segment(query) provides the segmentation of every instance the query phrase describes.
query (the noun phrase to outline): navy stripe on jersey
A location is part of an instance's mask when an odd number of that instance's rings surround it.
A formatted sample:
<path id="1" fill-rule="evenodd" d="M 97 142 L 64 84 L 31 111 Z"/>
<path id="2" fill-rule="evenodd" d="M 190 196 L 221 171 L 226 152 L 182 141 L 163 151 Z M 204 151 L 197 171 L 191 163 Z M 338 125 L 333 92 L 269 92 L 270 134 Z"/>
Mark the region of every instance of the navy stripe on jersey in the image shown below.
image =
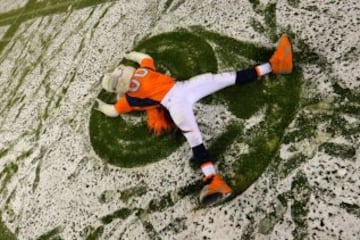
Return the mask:
<path id="1" fill-rule="evenodd" d="M 135 107 L 144 107 L 155 106 L 160 104 L 160 102 L 154 100 L 149 98 L 142 98 L 132 97 L 127 94 L 125 94 L 127 100 L 130 106 Z"/>

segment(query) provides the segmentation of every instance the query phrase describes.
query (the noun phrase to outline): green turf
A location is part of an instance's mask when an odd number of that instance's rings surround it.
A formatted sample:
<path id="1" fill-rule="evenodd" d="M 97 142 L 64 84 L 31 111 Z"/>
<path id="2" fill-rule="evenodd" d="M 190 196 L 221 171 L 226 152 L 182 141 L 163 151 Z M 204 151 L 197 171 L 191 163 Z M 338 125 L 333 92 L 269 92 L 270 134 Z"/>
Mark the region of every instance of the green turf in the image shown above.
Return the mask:
<path id="1" fill-rule="evenodd" d="M 15 240 L 17 239 L 15 235 L 10 231 L 9 230 L 6 226 L 2 221 L 2 219 L 0 219 L 0 239 L 3 240 Z M 0 214 L 1 215 L 2 215 L 1 211 Z"/>
<path id="2" fill-rule="evenodd" d="M 60 231 L 61 233 L 61 228 L 59 227 L 57 227 L 53 229 L 46 233 L 45 233 L 36 239 L 37 240 L 63 240 L 59 235 Z"/>
<path id="3" fill-rule="evenodd" d="M 111 223 L 114 219 L 118 218 L 122 219 L 126 219 L 131 213 L 132 211 L 130 209 L 126 208 L 122 208 L 118 210 L 101 218 L 101 220 L 103 224 L 107 224 Z"/>
<path id="4" fill-rule="evenodd" d="M 86 235 L 84 239 L 87 240 L 96 240 L 100 239 L 104 231 L 104 227 L 102 226 L 101 226 L 94 229 L 92 227 L 88 227 L 88 229 L 87 227 L 88 233 L 87 232 L 85 233 Z"/>

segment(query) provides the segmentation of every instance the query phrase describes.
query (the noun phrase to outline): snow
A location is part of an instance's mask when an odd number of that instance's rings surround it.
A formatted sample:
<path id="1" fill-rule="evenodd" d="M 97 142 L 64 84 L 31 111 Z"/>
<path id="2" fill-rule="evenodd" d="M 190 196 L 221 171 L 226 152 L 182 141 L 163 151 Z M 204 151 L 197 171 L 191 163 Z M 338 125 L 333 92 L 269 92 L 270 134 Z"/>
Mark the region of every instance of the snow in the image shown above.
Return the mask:
<path id="1" fill-rule="evenodd" d="M 289 192 L 292 184 L 298 173 L 304 173 L 312 190 L 307 207 L 309 212 L 306 217 L 308 236 L 317 239 L 359 239 L 360 217 L 345 210 L 340 204 L 344 203 L 360 205 L 359 140 L 348 141 L 337 135 L 332 142 L 354 144 L 357 153 L 353 160 L 336 158 L 318 150 L 318 145 L 331 139 L 320 125 L 315 138 L 304 140 L 295 144 L 297 151 L 304 153 L 308 159 L 284 178 L 280 178 L 270 168 L 252 185 L 244 192 L 229 202 L 213 208 L 197 209 L 196 195 L 175 199 L 177 189 L 186 185 L 198 178 L 200 173 L 189 166 L 190 151 L 186 143 L 167 158 L 148 166 L 130 169 L 124 169 L 104 164 L 96 155 L 91 147 L 88 128 L 91 107 L 101 88 L 99 81 L 102 74 L 121 59 L 125 51 L 130 50 L 135 43 L 147 36 L 195 25 L 241 40 L 250 41 L 266 46 L 274 46 L 267 36 L 253 30 L 250 26 L 250 18 L 256 18 L 263 22 L 263 17 L 254 12 L 250 3 L 244 0 L 214 1 L 210 0 L 194 1 L 174 1 L 166 11 L 162 9 L 166 1 L 116 1 L 69 12 L 35 18 L 21 24 L 11 43 L 6 46 L 0 57 L 0 112 L 0 151 L 8 150 L 7 154 L 1 156 L 0 167 L 1 171 L 10 163 L 16 163 L 19 169 L 1 194 L 0 203 L 3 221 L 12 232 L 17 232 L 17 239 L 35 238 L 61 225 L 60 236 L 64 239 L 79 239 L 81 233 L 89 226 L 95 228 L 101 225 L 100 218 L 121 208 L 137 209 L 146 206 L 154 199 L 158 199 L 170 192 L 175 200 L 173 206 L 138 217 L 134 212 L 126 219 L 116 219 L 110 224 L 106 225 L 101 239 L 150 239 L 145 222 L 150 222 L 157 234 L 164 239 L 239 239 L 247 234 L 257 239 L 293 239 L 292 232 L 296 227 L 290 210 L 294 199 L 286 198 L 287 205 L 268 236 L 257 232 L 259 223 L 273 209 L 279 195 Z M 286 0 L 278 0 L 277 5 L 277 24 L 280 30 L 289 27 L 315 51 L 326 60 L 326 66 L 321 66 L 317 63 L 307 63 L 300 66 L 310 89 L 304 89 L 303 97 L 318 95 L 329 97 L 334 95 L 331 83 L 335 81 L 357 92 L 360 84 L 359 60 L 360 38 L 359 26 L 360 2 L 356 0 L 326 2 L 301 0 L 298 7 L 290 6 Z M 218 136 L 231 121 L 238 121 L 224 105 L 209 106 L 200 104 L 196 106 L 205 140 Z M 134 196 L 128 203 L 120 199 L 118 192 L 141 184 L 149 190 L 142 196 Z M 17 9 L 25 5 L 27 1 L 0 1 L 1 12 Z M 246 122 L 247 129 L 259 124 L 264 116 L 260 111 Z M 287 146 L 281 145 L 279 160 L 286 162 L 291 154 Z M 248 146 L 235 142 L 227 151 L 242 150 L 246 155 Z M 346 116 L 347 121 L 355 124 L 359 122 L 359 115 Z M 107 202 L 98 201 L 103 192 L 109 192 L 111 196 Z M 177 218 L 180 222 L 177 230 L 170 226 Z M 1 38 L 9 26 L 1 26 L 0 33 Z M 225 116 L 225 120 L 217 121 L 216 116 Z M 28 150 L 30 154 L 24 158 L 19 157 Z M 205 112 L 212 112 L 212 118 L 207 118 Z M 261 4 L 265 5 L 272 1 L 262 0 Z M 318 10 L 309 11 L 314 4 Z"/>

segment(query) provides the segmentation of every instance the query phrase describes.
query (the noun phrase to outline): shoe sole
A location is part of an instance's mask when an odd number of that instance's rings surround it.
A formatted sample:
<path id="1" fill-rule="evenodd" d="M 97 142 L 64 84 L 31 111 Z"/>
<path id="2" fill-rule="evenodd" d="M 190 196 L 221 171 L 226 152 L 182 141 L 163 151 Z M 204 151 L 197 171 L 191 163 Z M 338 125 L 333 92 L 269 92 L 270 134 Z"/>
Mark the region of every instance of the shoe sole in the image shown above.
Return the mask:
<path id="1" fill-rule="evenodd" d="M 201 205 L 209 207 L 217 205 L 222 203 L 232 195 L 232 192 L 226 194 L 216 193 L 212 194 L 205 197 L 200 201 L 201 203 Z"/>

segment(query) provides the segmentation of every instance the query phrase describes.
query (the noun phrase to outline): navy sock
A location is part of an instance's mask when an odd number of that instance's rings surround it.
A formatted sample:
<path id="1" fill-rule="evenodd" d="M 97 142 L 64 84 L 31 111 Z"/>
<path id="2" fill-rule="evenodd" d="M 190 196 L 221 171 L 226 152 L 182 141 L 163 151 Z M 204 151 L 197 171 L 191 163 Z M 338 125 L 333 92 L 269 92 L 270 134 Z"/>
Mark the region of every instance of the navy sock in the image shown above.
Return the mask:
<path id="1" fill-rule="evenodd" d="M 201 144 L 192 148 L 195 163 L 200 166 L 204 163 L 209 162 L 211 158 L 208 152 L 205 148 L 203 144 Z"/>
<path id="2" fill-rule="evenodd" d="M 253 81 L 257 79 L 258 78 L 257 73 L 255 68 L 249 68 L 244 70 L 238 71 L 236 73 L 236 84 L 241 84 Z"/>

